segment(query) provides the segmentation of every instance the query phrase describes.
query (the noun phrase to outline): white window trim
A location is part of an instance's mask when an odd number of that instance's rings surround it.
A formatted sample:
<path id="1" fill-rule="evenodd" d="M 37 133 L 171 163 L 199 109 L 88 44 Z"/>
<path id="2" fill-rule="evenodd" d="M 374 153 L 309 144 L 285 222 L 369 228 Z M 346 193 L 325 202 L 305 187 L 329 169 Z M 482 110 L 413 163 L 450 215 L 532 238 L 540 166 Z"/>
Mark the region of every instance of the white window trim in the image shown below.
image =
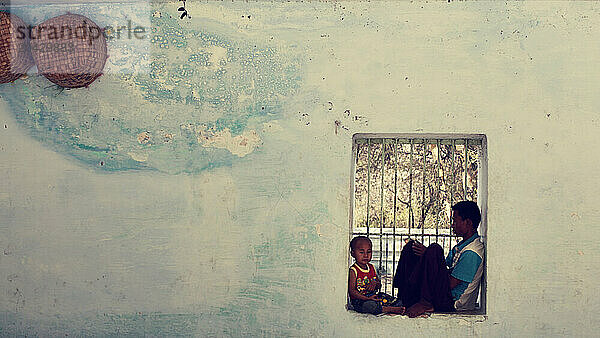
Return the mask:
<path id="1" fill-rule="evenodd" d="M 488 228 L 487 224 L 488 198 L 488 163 L 487 138 L 485 134 L 449 133 L 355 133 L 352 138 L 350 174 L 350 196 L 349 219 L 349 233 L 348 244 L 353 236 L 354 202 L 356 161 L 355 157 L 357 144 L 356 140 L 361 139 L 386 138 L 387 139 L 421 139 L 444 140 L 480 140 L 482 149 L 480 155 L 478 173 L 477 202 L 482 216 L 478 231 L 486 247 L 484 261 L 484 271 L 480 287 L 480 307 L 478 310 L 468 313 L 468 315 L 485 316 L 487 312 L 487 244 Z M 348 252 L 348 265 L 352 264 L 352 258 Z M 465 315 L 465 313 L 456 312 L 457 315 Z"/>

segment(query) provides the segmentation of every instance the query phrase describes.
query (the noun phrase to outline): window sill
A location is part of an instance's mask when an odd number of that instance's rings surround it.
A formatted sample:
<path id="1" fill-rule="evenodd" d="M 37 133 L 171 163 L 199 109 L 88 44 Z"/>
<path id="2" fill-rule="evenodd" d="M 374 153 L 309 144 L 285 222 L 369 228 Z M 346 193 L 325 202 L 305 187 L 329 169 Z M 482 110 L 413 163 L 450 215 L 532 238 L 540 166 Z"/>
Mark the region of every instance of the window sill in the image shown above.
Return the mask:
<path id="1" fill-rule="evenodd" d="M 471 311 L 447 312 L 442 312 L 432 313 L 430 317 L 433 318 L 447 319 L 454 318 L 458 318 L 472 322 L 482 322 L 487 320 L 487 315 L 482 314 L 481 310 L 473 310 Z"/>

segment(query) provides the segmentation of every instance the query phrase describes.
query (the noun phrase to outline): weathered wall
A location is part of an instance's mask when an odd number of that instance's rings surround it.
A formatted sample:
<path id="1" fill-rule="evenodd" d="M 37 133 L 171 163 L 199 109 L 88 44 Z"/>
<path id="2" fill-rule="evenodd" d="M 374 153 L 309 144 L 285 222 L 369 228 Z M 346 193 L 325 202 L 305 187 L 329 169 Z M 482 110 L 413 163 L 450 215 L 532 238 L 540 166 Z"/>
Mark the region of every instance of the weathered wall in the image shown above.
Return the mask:
<path id="1" fill-rule="evenodd" d="M 111 41 L 106 74 L 88 88 L 59 92 L 38 75 L 0 86 L 0 174 L 0 335 L 124 334 L 181 335 L 454 336 L 593 336 L 600 327 L 594 315 L 600 310 L 598 268 L 598 183 L 599 109 L 600 5 L 591 2 L 459 3 L 193 3 L 186 3 L 192 19 L 177 20 L 177 3 L 124 7 L 116 5 L 71 8 L 103 25 L 132 17 L 142 19 L 153 14 L 154 39 L 146 52 L 128 48 L 124 41 Z M 431 132 L 484 133 L 488 136 L 489 178 L 487 317 L 375 318 L 345 311 L 351 136 L 357 132 Z M 36 23 L 65 11 L 64 7 L 15 8 L 24 19 Z M 132 62 L 145 52 L 163 62 L 152 65 Z M 139 142 L 138 135 L 148 130 L 150 143 Z M 205 52 L 196 63 L 188 57 L 200 50 Z M 204 141 L 203 128 L 215 127 Z"/>

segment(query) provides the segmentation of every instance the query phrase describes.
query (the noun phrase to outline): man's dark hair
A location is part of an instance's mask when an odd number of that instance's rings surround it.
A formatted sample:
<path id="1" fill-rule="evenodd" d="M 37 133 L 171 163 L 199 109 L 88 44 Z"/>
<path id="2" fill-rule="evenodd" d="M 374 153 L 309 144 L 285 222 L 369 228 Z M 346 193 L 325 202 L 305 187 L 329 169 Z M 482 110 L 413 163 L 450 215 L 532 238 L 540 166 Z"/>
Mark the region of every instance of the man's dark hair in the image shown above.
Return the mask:
<path id="1" fill-rule="evenodd" d="M 481 220 L 481 214 L 479 209 L 476 203 L 472 201 L 462 201 L 457 203 L 452 206 L 452 210 L 455 210 L 458 214 L 463 220 L 470 219 L 472 223 L 474 230 L 476 230 Z"/>
<path id="2" fill-rule="evenodd" d="M 353 250 L 354 250 L 356 245 L 361 241 L 369 241 L 367 242 L 371 243 L 371 241 L 368 237 L 364 236 L 357 236 L 353 238 L 350 243 L 350 249 Z"/>

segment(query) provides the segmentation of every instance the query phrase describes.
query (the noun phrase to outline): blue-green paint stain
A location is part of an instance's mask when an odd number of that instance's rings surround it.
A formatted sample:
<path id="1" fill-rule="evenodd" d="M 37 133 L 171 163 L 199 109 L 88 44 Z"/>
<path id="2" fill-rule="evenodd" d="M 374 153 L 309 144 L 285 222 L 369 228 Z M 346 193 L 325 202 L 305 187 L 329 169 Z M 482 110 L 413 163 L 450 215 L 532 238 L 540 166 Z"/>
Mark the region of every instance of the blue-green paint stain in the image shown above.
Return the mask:
<path id="1" fill-rule="evenodd" d="M 202 319 L 207 320 L 206 316 L 199 314 L 170 314 L 137 312 L 139 313 L 125 314 L 106 313 L 72 316 L 66 319 L 61 316 L 38 322 L 23 318 L 17 313 L 0 313 L 0 317 L 3 324 L 0 328 L 0 335 L 5 336 L 102 336 L 106 337 L 141 336 L 189 336 L 197 334 L 199 324 Z M 28 325 L 23 325 L 26 321 Z"/>
<path id="2" fill-rule="evenodd" d="M 181 25 L 181 20 L 165 15 L 159 18 L 153 18 L 150 39 L 151 50 L 142 55 L 131 48 L 113 51 L 114 59 L 109 58 L 112 67 L 130 67 L 131 60 L 149 59 L 148 69 L 140 69 L 134 74 L 108 73 L 86 89 L 61 90 L 39 75 L 9 85 L 0 86 L 0 96 L 6 99 L 17 120 L 30 131 L 32 136 L 50 148 L 77 159 L 85 165 L 104 171 L 151 169 L 168 173 L 197 172 L 210 168 L 232 165 L 238 157 L 225 149 L 202 145 L 198 139 L 200 129 L 215 133 L 229 130 L 233 138 L 250 130 L 258 131 L 262 123 L 282 118 L 282 99 L 294 93 L 300 83 L 301 56 L 285 56 L 272 46 L 250 41 L 234 33 L 226 34 Z M 138 135 L 146 131 L 151 139 L 140 142 Z M 187 130 L 181 126 L 192 126 Z M 188 44 L 193 39 L 194 46 Z"/>
<path id="3" fill-rule="evenodd" d="M 195 63 L 200 66 L 210 66 L 209 59 L 211 54 L 207 53 L 195 53 L 197 54 L 193 54 L 188 58 L 188 62 Z"/>
<path id="4" fill-rule="evenodd" d="M 101 148 L 93 146 L 82 144 L 76 143 L 73 145 L 82 150 L 97 152 L 108 152 L 111 150 L 108 148 Z"/>

